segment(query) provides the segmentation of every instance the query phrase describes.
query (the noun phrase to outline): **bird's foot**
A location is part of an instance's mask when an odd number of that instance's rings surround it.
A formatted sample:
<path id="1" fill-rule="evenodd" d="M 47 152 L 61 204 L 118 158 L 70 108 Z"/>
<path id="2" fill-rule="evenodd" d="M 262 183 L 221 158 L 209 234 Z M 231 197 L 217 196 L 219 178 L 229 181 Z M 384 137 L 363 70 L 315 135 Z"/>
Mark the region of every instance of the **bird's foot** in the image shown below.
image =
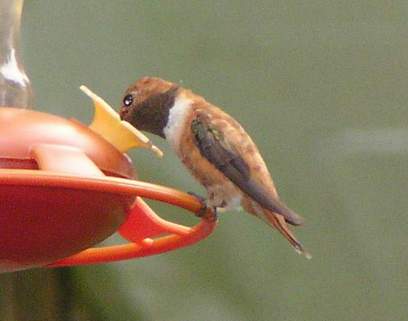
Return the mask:
<path id="1" fill-rule="evenodd" d="M 195 197 L 201 205 L 200 209 L 195 213 L 197 217 L 206 219 L 207 220 L 213 222 L 217 220 L 217 208 L 208 204 L 208 200 L 205 198 L 193 192 L 189 192 L 187 193 Z"/>

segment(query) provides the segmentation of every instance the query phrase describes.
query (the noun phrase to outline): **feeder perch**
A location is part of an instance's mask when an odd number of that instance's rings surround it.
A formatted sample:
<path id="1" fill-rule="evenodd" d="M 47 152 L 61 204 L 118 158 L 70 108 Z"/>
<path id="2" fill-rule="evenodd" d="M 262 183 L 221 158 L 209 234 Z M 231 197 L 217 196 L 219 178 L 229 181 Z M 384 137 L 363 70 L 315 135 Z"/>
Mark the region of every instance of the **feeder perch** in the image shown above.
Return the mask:
<path id="1" fill-rule="evenodd" d="M 94 102 L 95 114 L 91 125 L 85 126 L 78 121 L 18 107 L 31 107 L 31 87 L 18 56 L 18 37 L 22 0 L 0 0 L 0 176 L 0 272 L 7 272 L 36 267 L 51 267 L 103 263 L 158 254 L 196 243 L 210 234 L 216 225 L 216 221 L 203 218 L 197 225 L 190 227 L 163 220 L 143 201 L 141 197 L 169 203 L 195 213 L 200 210 L 201 204 L 191 195 L 170 188 L 136 180 L 132 162 L 125 153 L 128 149 L 136 147 L 148 148 L 160 157 L 162 153 L 146 137 L 127 123 L 120 120 L 115 111 L 104 101 L 85 87 L 80 87 Z M 121 245 L 104 247 L 92 247 L 118 231 L 129 243 Z"/>

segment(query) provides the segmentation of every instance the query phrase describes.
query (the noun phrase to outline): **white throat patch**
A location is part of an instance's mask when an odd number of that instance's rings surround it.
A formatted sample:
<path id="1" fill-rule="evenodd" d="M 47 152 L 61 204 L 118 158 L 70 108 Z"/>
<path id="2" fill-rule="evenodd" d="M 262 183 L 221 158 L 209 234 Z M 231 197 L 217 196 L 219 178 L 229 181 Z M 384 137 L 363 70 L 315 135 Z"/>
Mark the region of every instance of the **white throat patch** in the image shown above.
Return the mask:
<path id="1" fill-rule="evenodd" d="M 172 108 L 170 109 L 168 119 L 167 125 L 164 127 L 163 131 L 166 138 L 175 150 L 180 138 L 185 122 L 186 118 L 191 110 L 192 105 L 192 101 L 189 99 L 180 95 L 176 99 Z"/>

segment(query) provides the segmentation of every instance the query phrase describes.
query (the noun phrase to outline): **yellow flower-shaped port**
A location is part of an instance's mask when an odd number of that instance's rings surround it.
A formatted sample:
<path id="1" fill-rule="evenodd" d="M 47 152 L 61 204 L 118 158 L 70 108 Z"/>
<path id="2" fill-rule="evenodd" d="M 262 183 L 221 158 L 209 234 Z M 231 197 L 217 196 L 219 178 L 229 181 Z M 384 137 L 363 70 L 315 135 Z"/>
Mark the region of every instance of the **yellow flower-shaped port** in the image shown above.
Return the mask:
<path id="1" fill-rule="evenodd" d="M 89 128 L 98 133 L 113 145 L 121 152 L 125 152 L 130 149 L 136 147 L 141 147 L 149 149 L 159 157 L 163 157 L 163 152 L 148 139 L 145 135 L 125 121 L 122 121 L 117 113 L 110 105 L 84 85 L 83 84 L 80 88 L 83 92 L 91 98 L 94 104 L 95 110 L 93 121 L 89 126 Z"/>

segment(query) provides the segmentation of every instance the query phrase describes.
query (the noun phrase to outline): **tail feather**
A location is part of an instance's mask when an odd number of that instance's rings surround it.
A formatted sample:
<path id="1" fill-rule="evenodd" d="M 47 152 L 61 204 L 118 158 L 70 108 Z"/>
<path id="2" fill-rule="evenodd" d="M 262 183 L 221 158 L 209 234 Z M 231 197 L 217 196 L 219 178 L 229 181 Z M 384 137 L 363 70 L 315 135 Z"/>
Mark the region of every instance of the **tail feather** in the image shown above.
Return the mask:
<path id="1" fill-rule="evenodd" d="M 264 221 L 270 225 L 274 227 L 286 238 L 293 247 L 297 253 L 304 255 L 306 258 L 311 259 L 312 257 L 311 255 L 303 246 L 297 239 L 288 226 L 284 217 L 281 215 L 265 209 L 263 209 L 262 214 Z"/>

